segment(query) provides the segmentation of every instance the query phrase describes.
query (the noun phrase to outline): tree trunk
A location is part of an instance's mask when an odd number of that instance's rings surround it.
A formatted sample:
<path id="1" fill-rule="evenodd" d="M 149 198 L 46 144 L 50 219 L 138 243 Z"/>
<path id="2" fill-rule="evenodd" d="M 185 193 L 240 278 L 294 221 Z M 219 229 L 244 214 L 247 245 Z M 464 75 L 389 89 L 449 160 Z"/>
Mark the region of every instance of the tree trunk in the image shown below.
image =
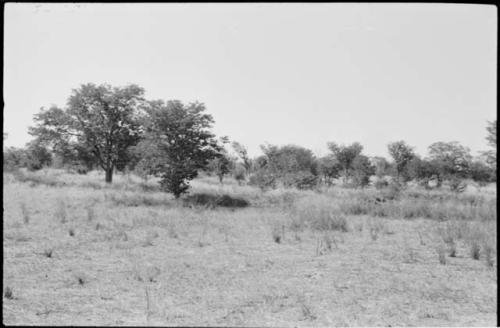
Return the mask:
<path id="1" fill-rule="evenodd" d="M 113 167 L 108 167 L 105 171 L 106 175 L 105 173 L 105 182 L 108 183 L 112 183 L 113 169 Z"/>

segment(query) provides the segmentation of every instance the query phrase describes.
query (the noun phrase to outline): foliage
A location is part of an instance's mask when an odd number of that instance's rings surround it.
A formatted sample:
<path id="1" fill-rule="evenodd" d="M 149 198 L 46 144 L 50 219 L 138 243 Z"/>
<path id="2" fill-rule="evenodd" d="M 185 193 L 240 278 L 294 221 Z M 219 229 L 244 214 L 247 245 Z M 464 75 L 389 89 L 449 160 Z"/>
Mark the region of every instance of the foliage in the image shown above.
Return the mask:
<path id="1" fill-rule="evenodd" d="M 323 157 L 322 157 L 317 160 L 317 166 L 319 175 L 322 177 L 324 182 L 328 185 L 332 185 L 332 180 L 338 178 L 340 174 L 341 169 L 340 164 L 333 155 L 328 155 Z"/>
<path id="2" fill-rule="evenodd" d="M 370 176 L 374 174 L 375 169 L 370 162 L 368 157 L 360 154 L 355 157 L 352 163 L 353 179 L 353 184 L 357 187 L 363 187 L 368 185 L 370 180 L 369 181 Z"/>
<path id="3" fill-rule="evenodd" d="M 187 191 L 189 187 L 189 181 L 195 178 L 198 174 L 198 170 L 205 169 L 210 160 L 216 158 L 222 149 L 210 130 L 214 121 L 211 115 L 204 113 L 206 107 L 201 103 L 193 103 L 186 105 L 177 100 L 165 102 L 160 100 L 151 102 L 147 110 L 148 114 L 147 123 L 147 139 L 156 144 L 157 150 L 156 155 L 159 159 L 159 164 L 155 170 L 161 177 L 160 184 L 163 190 L 173 193 L 176 198 Z"/>
<path id="4" fill-rule="evenodd" d="M 226 150 L 222 148 L 215 158 L 211 159 L 208 163 L 207 168 L 208 171 L 215 174 L 219 178 L 219 182 L 222 184 L 224 176 L 230 173 L 233 168 L 234 168 L 235 164 L 235 159 L 230 157 Z M 227 139 L 223 138 L 221 140 L 221 144 L 227 143 Z"/>
<path id="5" fill-rule="evenodd" d="M 42 169 L 42 168 L 50 165 L 52 161 L 52 156 L 50 152 L 44 147 L 39 143 L 34 141 L 27 144 L 26 150 L 25 155 L 26 153 L 26 165 L 28 169 L 33 171 Z"/>
<path id="6" fill-rule="evenodd" d="M 355 142 L 348 146 L 344 145 L 338 145 L 333 142 L 328 142 L 327 145 L 329 149 L 333 154 L 334 158 L 339 162 L 339 164 L 343 171 L 344 183 L 346 183 L 348 178 L 351 177 L 352 167 L 354 159 L 359 155 L 360 155 L 363 149 L 363 146 L 357 142 Z"/>
<path id="7" fill-rule="evenodd" d="M 432 178 L 437 177 L 439 173 L 437 168 L 434 162 L 428 160 L 422 159 L 419 157 L 415 156 L 407 165 L 408 174 L 409 178 L 414 180 L 418 182 L 423 186 L 428 187 L 429 182 Z"/>
<path id="8" fill-rule="evenodd" d="M 409 180 L 409 176 L 407 170 L 407 166 L 410 161 L 415 157 L 414 149 L 408 145 L 403 141 L 397 141 L 392 143 L 388 144 L 388 151 L 394 161 L 395 165 L 396 173 L 396 177 L 398 180 L 401 178 L 405 181 Z"/>
<path id="9" fill-rule="evenodd" d="M 273 145 L 269 145 L 265 146 L 260 146 L 266 157 L 267 161 L 266 165 L 269 170 L 278 176 L 288 173 L 303 171 L 310 171 L 313 175 L 317 173 L 316 165 L 314 156 L 310 150 L 296 145 L 288 145 L 280 147 Z"/>
<path id="10" fill-rule="evenodd" d="M 153 138 L 145 138 L 140 141 L 135 146 L 131 146 L 129 149 L 131 161 L 129 163 L 129 167 L 138 175 L 144 179 L 147 180 L 149 176 L 155 176 L 159 170 L 161 163 L 161 159 L 158 155 L 159 152 L 158 145 Z"/>
<path id="11" fill-rule="evenodd" d="M 436 142 L 429 146 L 429 157 L 435 168 L 439 181 L 446 179 L 446 180 L 458 178 L 462 179 L 467 177 L 469 173 L 471 159 L 470 150 L 456 142 Z"/>
<path id="12" fill-rule="evenodd" d="M 488 143 L 488 145 L 493 149 L 483 152 L 483 154 L 486 158 L 486 162 L 496 171 L 497 148 L 497 122 L 496 120 L 492 122 L 488 122 L 487 131 L 487 135 L 486 139 Z"/>
<path id="13" fill-rule="evenodd" d="M 391 175 L 392 167 L 391 162 L 390 164 L 388 160 L 383 157 L 373 157 L 372 160 L 372 164 L 375 168 L 375 175 L 379 178 L 383 178 L 384 176 Z"/>
<path id="14" fill-rule="evenodd" d="M 11 171 L 26 166 L 26 150 L 22 148 L 9 147 L 4 149 L 3 156 L 3 171 Z"/>
<path id="15" fill-rule="evenodd" d="M 471 163 L 470 168 L 470 176 L 473 180 L 481 185 L 485 185 L 489 182 L 494 182 L 496 179 L 496 170 L 481 161 L 477 160 L 476 160 Z"/>
<path id="16" fill-rule="evenodd" d="M 317 185 L 318 181 L 318 176 L 315 175 L 308 171 L 301 171 L 297 172 L 290 172 L 285 174 L 282 178 L 283 183 L 285 187 L 295 187 L 299 189 L 312 189 Z"/>
<path id="17" fill-rule="evenodd" d="M 233 150 L 234 150 L 242 161 L 243 161 L 243 165 L 247 173 L 249 173 L 251 169 L 252 164 L 250 158 L 248 157 L 248 153 L 246 147 L 241 144 L 237 142 L 233 142 L 232 145 Z"/>
<path id="18" fill-rule="evenodd" d="M 263 191 L 276 188 L 277 184 L 277 180 L 276 176 L 268 171 L 268 170 L 264 168 L 259 170 L 250 176 L 249 183 L 250 185 L 254 185 L 257 186 Z"/>
<path id="19" fill-rule="evenodd" d="M 264 183 L 265 188 L 266 180 L 273 181 L 268 179 L 267 175 L 273 175 L 276 181 L 281 181 L 286 187 L 309 188 L 317 184 L 317 172 L 316 159 L 310 150 L 305 148 L 293 145 L 288 145 L 280 147 L 273 145 L 261 146 L 265 156 L 265 163 L 259 171 L 265 170 L 267 172 L 257 178 L 262 180 L 258 184 Z"/>
<path id="20" fill-rule="evenodd" d="M 245 171 L 246 173 L 245 167 L 238 163 L 237 162 L 233 169 L 233 176 L 236 181 L 240 184 L 244 181 L 245 181 Z"/>
<path id="21" fill-rule="evenodd" d="M 75 142 L 91 151 L 97 162 L 106 173 L 106 182 L 112 182 L 112 176 L 115 168 L 123 168 L 128 160 L 127 148 L 135 144 L 140 140 L 141 127 L 138 121 L 138 114 L 143 101 L 144 90 L 136 85 L 130 85 L 123 87 L 112 87 L 106 84 L 98 85 L 89 83 L 81 85 L 79 89 L 74 89 L 68 100 L 66 110 L 61 109 L 54 106 L 47 111 L 43 109 L 33 117 L 37 125 L 30 128 L 30 133 L 40 141 L 50 144 L 57 149 L 68 143 Z"/>

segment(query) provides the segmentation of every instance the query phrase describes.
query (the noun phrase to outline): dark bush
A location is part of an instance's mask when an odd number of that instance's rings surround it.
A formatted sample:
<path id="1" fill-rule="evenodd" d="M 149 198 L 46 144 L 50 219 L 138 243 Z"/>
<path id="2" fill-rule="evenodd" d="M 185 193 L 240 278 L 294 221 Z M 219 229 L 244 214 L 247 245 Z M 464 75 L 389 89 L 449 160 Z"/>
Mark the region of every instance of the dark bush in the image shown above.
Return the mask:
<path id="1" fill-rule="evenodd" d="M 299 189 L 313 189 L 317 185 L 318 181 L 318 177 L 310 172 L 304 171 L 299 172 L 286 174 L 283 178 L 283 184 L 287 187 L 295 187 Z"/>
<path id="2" fill-rule="evenodd" d="M 205 206 L 210 208 L 221 207 L 240 208 L 249 206 L 249 202 L 243 198 L 228 196 L 230 195 L 222 195 L 203 193 L 198 193 L 189 195 L 183 198 L 183 202 L 184 206 Z"/>
<path id="3" fill-rule="evenodd" d="M 276 177 L 272 174 L 263 169 L 258 171 L 251 176 L 250 175 L 249 183 L 250 185 L 254 185 L 259 187 L 262 191 L 269 189 L 275 189 L 277 185 L 277 181 Z"/>

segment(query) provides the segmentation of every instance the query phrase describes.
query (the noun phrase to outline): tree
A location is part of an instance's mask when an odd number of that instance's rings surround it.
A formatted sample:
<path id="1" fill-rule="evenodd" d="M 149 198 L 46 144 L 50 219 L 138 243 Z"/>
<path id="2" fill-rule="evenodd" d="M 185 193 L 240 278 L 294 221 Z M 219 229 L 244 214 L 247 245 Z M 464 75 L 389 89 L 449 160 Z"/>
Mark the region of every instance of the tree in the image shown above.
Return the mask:
<path id="1" fill-rule="evenodd" d="M 403 141 L 397 141 L 388 144 L 388 151 L 390 155 L 393 159 L 395 164 L 396 173 L 396 177 L 399 181 L 401 178 L 405 181 L 408 180 L 407 167 L 408 163 L 415 157 L 415 152 L 414 154 L 413 148 L 408 145 Z"/>
<path id="2" fill-rule="evenodd" d="M 332 180 L 338 178 L 341 168 L 339 163 L 333 155 L 328 155 L 318 159 L 317 162 L 318 172 L 322 177 L 324 181 L 327 185 L 332 185 Z"/>
<path id="3" fill-rule="evenodd" d="M 251 161 L 249 157 L 248 158 L 248 153 L 246 147 L 236 141 L 232 143 L 232 148 L 243 162 L 243 165 L 245 169 L 247 174 L 250 172 L 251 168 Z"/>
<path id="4" fill-rule="evenodd" d="M 487 135 L 486 139 L 488 143 L 489 146 L 493 148 L 494 149 L 490 150 L 483 152 L 483 154 L 486 158 L 487 163 L 495 170 L 496 170 L 497 148 L 497 122 L 496 120 L 492 122 L 488 122 L 487 131 Z"/>
<path id="5" fill-rule="evenodd" d="M 352 144 L 347 146 L 343 145 L 338 145 L 333 142 L 329 142 L 327 145 L 329 149 L 333 154 L 339 163 L 343 171 L 344 184 L 346 183 L 348 178 L 351 176 L 352 165 L 354 160 L 356 156 L 360 155 L 363 149 L 363 146 L 357 142 L 352 143 Z"/>
<path id="6" fill-rule="evenodd" d="M 225 150 L 220 151 L 215 158 L 209 161 L 207 168 L 212 172 L 216 174 L 219 179 L 219 181 L 222 185 L 224 176 L 230 173 L 232 168 L 234 167 L 234 163 Z"/>
<path id="7" fill-rule="evenodd" d="M 429 187 L 429 183 L 432 178 L 438 178 L 439 174 L 439 168 L 434 164 L 436 163 L 416 156 L 407 164 L 407 170 L 409 178 L 416 181 L 422 185 L 427 188 Z"/>
<path id="8" fill-rule="evenodd" d="M 233 169 L 233 176 L 234 178 L 238 183 L 240 186 L 244 180 L 245 182 L 245 174 L 246 170 L 244 166 L 242 164 L 238 163 L 236 163 Z"/>
<path id="9" fill-rule="evenodd" d="M 130 158 L 126 157 L 128 148 L 139 141 L 142 130 L 138 119 L 143 101 L 144 90 L 138 86 L 133 84 L 123 87 L 112 87 L 106 84 L 98 85 L 90 83 L 81 85 L 79 89 L 74 89 L 68 100 L 66 110 L 53 107 L 47 111 L 42 108 L 41 112 L 35 115 L 34 119 L 37 124 L 29 132 L 40 140 L 52 143 L 56 147 L 62 143 L 72 141 L 91 150 L 97 162 L 105 172 L 105 181 L 111 184 L 114 169 L 123 167 Z"/>
<path id="10" fill-rule="evenodd" d="M 11 171 L 26 166 L 26 150 L 22 148 L 9 147 L 3 150 L 3 171 Z"/>
<path id="11" fill-rule="evenodd" d="M 282 176 L 286 173 L 290 173 L 302 171 L 308 171 L 315 175 L 317 172 L 315 159 L 311 150 L 295 145 L 287 145 L 280 147 L 273 145 L 269 145 L 260 147 L 266 157 L 267 163 L 266 164 L 270 171 L 278 176 Z"/>
<path id="12" fill-rule="evenodd" d="M 470 168 L 470 177 L 476 182 L 480 185 L 483 186 L 490 182 L 493 182 L 495 179 L 496 172 L 489 166 L 483 162 L 479 160 L 475 160 L 471 163 Z"/>
<path id="13" fill-rule="evenodd" d="M 375 175 L 379 178 L 383 178 L 384 176 L 391 175 L 392 171 L 391 173 L 393 167 L 389 161 L 383 157 L 373 157 L 371 160 L 372 164 L 375 168 Z"/>
<path id="14" fill-rule="evenodd" d="M 448 180 L 453 181 L 454 185 L 458 185 L 460 180 L 466 178 L 469 174 L 471 158 L 470 151 L 468 148 L 461 145 L 457 142 L 437 142 L 429 146 L 429 159 L 435 169 L 437 174 L 438 186 L 440 186 L 443 180 Z"/>
<path id="15" fill-rule="evenodd" d="M 353 180 L 354 185 L 359 187 L 363 187 L 369 184 L 369 177 L 375 173 L 375 169 L 367 156 L 360 154 L 354 158 L 352 162 Z"/>
<path id="16" fill-rule="evenodd" d="M 138 142 L 137 145 L 131 146 L 129 149 L 131 159 L 129 163 L 129 168 L 146 181 L 148 180 L 149 176 L 155 176 L 160 171 L 161 163 L 161 158 L 158 156 L 159 152 L 158 143 L 153 139 L 155 138 L 145 138 Z"/>
<path id="17" fill-rule="evenodd" d="M 198 171 L 205 168 L 210 160 L 217 157 L 222 148 L 210 130 L 214 121 L 211 115 L 205 113 L 206 107 L 201 103 L 193 103 L 186 105 L 177 100 L 165 102 L 160 100 L 149 102 L 147 125 L 147 139 L 156 144 L 157 150 L 156 156 L 160 159 L 156 172 L 160 174 L 161 179 L 160 184 L 163 190 L 173 193 L 177 199 L 189 189 L 189 181 L 193 179 L 198 175 Z"/>
<path id="18" fill-rule="evenodd" d="M 52 161 L 52 154 L 43 146 L 35 141 L 31 141 L 26 145 L 25 156 L 25 164 L 28 169 L 33 171 L 42 169 L 42 168 L 50 165 Z"/>
<path id="19" fill-rule="evenodd" d="M 317 180 L 317 173 L 316 160 L 311 150 L 295 145 L 287 145 L 279 147 L 274 145 L 269 145 L 265 146 L 260 146 L 265 156 L 265 160 L 261 170 L 265 170 L 266 174 L 261 174 L 264 182 L 269 180 L 268 177 L 270 175 L 274 177 L 273 183 L 279 181 L 286 187 L 292 186 L 305 189 L 310 188 L 316 184 Z"/>

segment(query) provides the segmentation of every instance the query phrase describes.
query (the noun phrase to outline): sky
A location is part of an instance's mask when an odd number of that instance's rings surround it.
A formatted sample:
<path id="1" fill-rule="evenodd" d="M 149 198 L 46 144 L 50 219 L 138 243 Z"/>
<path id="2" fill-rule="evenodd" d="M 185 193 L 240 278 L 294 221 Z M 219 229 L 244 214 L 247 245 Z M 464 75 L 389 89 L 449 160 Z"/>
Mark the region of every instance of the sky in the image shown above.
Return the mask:
<path id="1" fill-rule="evenodd" d="M 215 121 L 213 131 L 219 136 L 226 136 L 245 145 L 252 156 L 261 155 L 260 145 L 267 143 L 279 145 L 294 144 L 309 148 L 319 157 L 328 154 L 326 143 L 332 141 L 342 144 L 361 142 L 366 155 L 388 157 L 387 143 L 403 139 L 424 156 L 429 145 L 438 141 L 458 141 L 471 149 L 472 154 L 488 149 L 485 138 L 487 121 L 496 120 L 497 8 L 491 5 L 436 4 L 280 3 L 268 4 L 43 4 L 8 3 L 5 7 L 4 46 L 4 132 L 8 133 L 5 146 L 22 146 L 32 138 L 27 132 L 35 113 L 54 104 L 63 108 L 72 90 L 87 82 L 120 86 L 134 83 L 144 88 L 148 99 L 179 100 L 186 102 L 202 101 Z"/>

